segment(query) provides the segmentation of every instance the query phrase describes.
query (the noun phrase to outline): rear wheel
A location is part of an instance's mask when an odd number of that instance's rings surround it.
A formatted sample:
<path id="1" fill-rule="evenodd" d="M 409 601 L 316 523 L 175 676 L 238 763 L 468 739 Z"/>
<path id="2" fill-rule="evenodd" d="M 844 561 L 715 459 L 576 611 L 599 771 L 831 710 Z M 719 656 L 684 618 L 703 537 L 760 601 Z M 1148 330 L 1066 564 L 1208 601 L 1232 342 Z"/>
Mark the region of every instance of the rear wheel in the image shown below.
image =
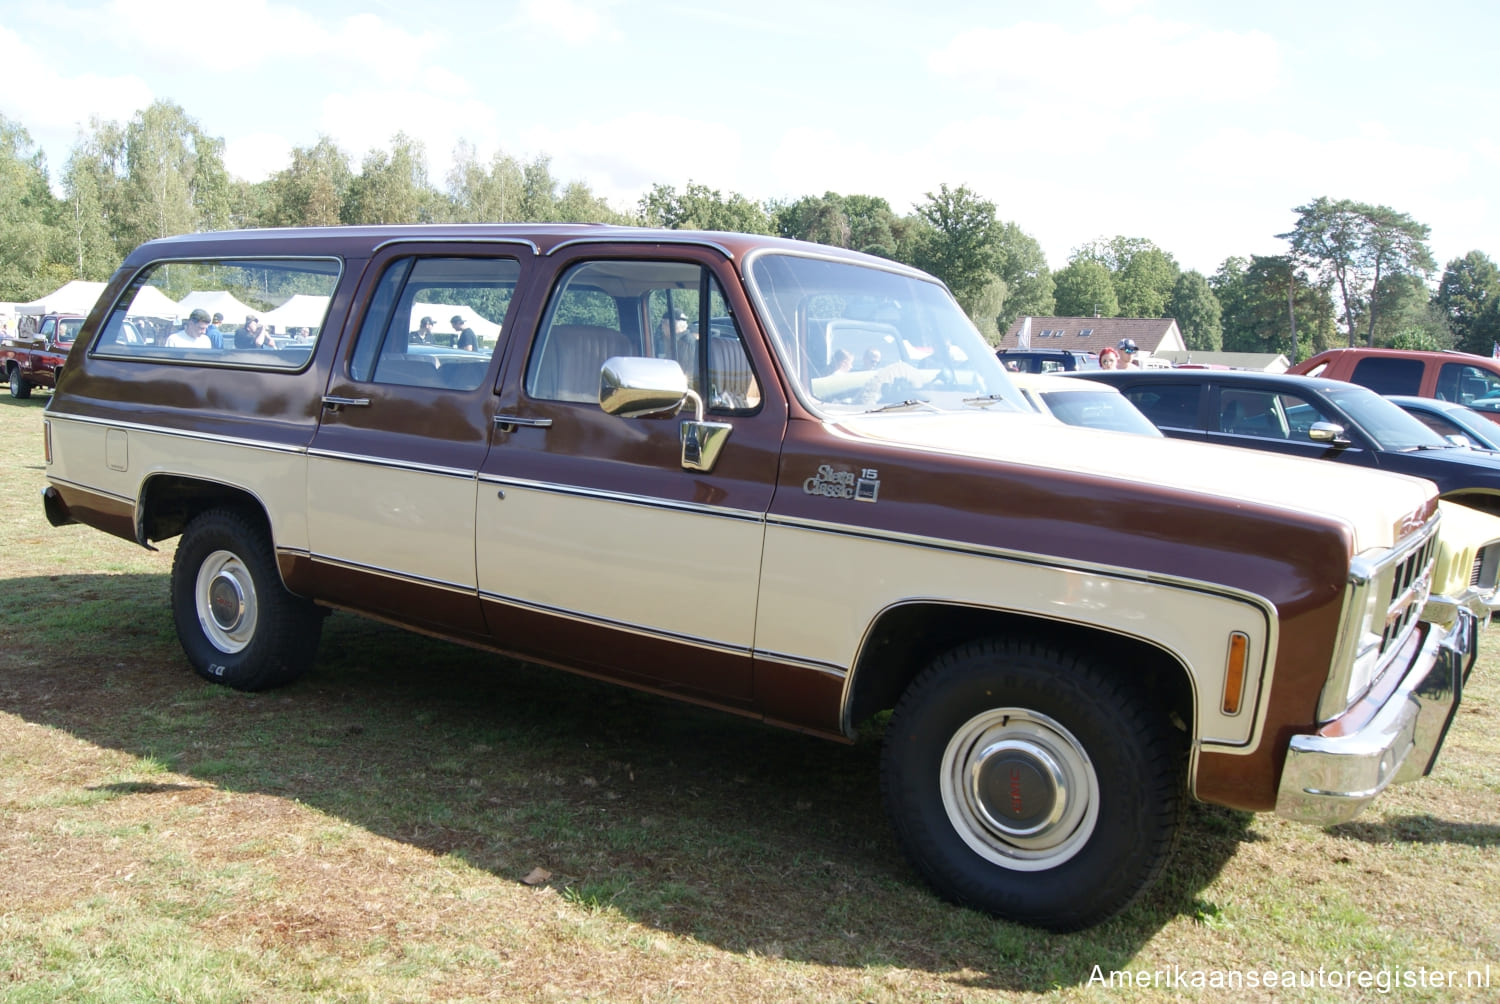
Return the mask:
<path id="1" fill-rule="evenodd" d="M 19 367 L 11 366 L 9 372 L 9 392 L 12 397 L 18 399 L 26 399 L 30 397 L 32 388 L 25 380 Z"/>
<path id="2" fill-rule="evenodd" d="M 236 510 L 221 509 L 204 512 L 190 522 L 179 541 L 173 566 L 171 589 L 175 627 L 182 645 L 195 670 L 204 678 L 242 690 L 260 690 L 289 683 L 305 674 L 313 662 L 321 632 L 322 614 L 313 604 L 287 591 L 280 581 L 269 536 L 260 521 Z"/>
<path id="3" fill-rule="evenodd" d="M 1170 854 L 1185 807 L 1182 749 L 1163 711 L 1087 662 L 1061 650 L 1022 643 L 988 642 L 966 646 L 938 658 L 921 673 L 901 699 L 887 728 L 882 767 L 882 785 L 888 813 L 901 845 L 916 868 L 945 897 L 1007 919 L 1061 931 L 1091 926 L 1124 909 L 1156 879 Z"/>

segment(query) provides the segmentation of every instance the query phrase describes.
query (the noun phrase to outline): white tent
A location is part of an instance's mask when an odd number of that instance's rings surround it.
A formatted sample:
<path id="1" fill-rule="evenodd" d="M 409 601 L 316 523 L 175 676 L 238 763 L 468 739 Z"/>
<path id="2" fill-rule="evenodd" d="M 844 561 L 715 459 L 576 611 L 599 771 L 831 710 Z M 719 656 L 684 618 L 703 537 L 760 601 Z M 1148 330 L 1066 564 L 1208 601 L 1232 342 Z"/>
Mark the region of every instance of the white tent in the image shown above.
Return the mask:
<path id="1" fill-rule="evenodd" d="M 224 316 L 224 327 L 231 328 L 243 323 L 247 315 L 258 313 L 228 292 L 222 291 L 199 291 L 190 293 L 178 302 L 181 315 L 185 316 L 195 309 L 203 309 L 211 315 L 218 312 Z"/>
<path id="2" fill-rule="evenodd" d="M 92 308 L 107 284 L 103 282 L 72 280 L 48 295 L 26 303 L 15 305 L 15 313 L 19 315 L 40 315 L 50 313 L 69 313 L 86 315 Z"/>
<path id="3" fill-rule="evenodd" d="M 295 294 L 280 306 L 270 311 L 258 315 L 263 324 L 274 326 L 277 332 L 282 333 L 293 327 L 319 328 L 324 323 L 330 298 L 323 295 Z"/>
<path id="4" fill-rule="evenodd" d="M 433 329 L 436 334 L 456 334 L 449 321 L 456 315 L 463 317 L 465 326 L 471 328 L 481 340 L 494 344 L 499 338 L 501 326 L 485 319 L 476 313 L 472 307 L 418 302 L 412 306 L 409 331 L 416 331 L 422 317 L 429 316 L 435 321 Z"/>
<path id="5" fill-rule="evenodd" d="M 126 312 L 127 316 L 148 317 L 176 320 L 186 313 L 182 308 L 154 286 L 147 285 L 140 288 L 134 297 Z"/>

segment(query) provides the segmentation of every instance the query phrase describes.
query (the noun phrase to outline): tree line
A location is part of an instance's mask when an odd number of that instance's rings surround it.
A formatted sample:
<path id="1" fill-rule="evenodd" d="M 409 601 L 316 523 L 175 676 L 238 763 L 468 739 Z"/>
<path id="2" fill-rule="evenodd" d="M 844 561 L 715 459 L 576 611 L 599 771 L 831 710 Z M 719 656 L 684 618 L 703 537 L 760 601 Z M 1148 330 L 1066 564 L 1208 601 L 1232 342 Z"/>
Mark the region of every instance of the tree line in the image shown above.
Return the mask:
<path id="1" fill-rule="evenodd" d="M 289 165 L 262 182 L 232 178 L 223 163 L 224 140 L 209 135 L 178 104 L 159 100 L 125 123 L 94 120 L 70 150 L 55 196 L 44 157 L 23 126 L 0 115 L 0 300 L 26 300 L 45 294 L 71 278 L 106 279 L 133 247 L 149 239 L 190 232 L 253 227 L 444 222 L 589 222 L 773 234 L 864 251 L 921 268 L 943 279 L 982 332 L 994 340 L 1021 316 L 1175 317 L 1191 350 L 1281 353 L 1295 359 L 1338 343 L 1457 349 L 1488 354 L 1500 341 L 1500 269 L 1480 250 L 1446 263 L 1435 285 L 1428 227 L 1389 207 L 1319 197 L 1300 207 L 1283 256 L 1228 257 L 1211 276 L 1180 268 L 1171 254 L 1144 237 L 1101 238 L 1073 250 L 1065 266 L 1051 271 L 1038 242 L 969 187 L 942 184 L 903 215 L 880 196 L 835 193 L 761 202 L 690 181 L 683 189 L 657 183 L 630 210 L 615 209 L 581 182 L 556 179 L 545 155 L 526 162 L 500 152 L 483 162 L 470 143 L 459 142 L 453 166 L 439 183 L 428 177 L 424 145 L 401 132 L 356 165 L 328 136 L 292 151 Z"/>

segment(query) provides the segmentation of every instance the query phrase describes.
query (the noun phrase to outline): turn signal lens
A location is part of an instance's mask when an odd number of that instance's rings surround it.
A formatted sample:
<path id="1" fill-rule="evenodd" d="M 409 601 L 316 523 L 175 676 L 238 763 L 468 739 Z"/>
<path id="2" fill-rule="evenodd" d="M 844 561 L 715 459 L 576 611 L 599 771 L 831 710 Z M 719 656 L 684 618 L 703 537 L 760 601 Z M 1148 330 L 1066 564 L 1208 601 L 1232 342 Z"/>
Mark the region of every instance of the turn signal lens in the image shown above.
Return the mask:
<path id="1" fill-rule="evenodd" d="M 1249 649 L 1249 639 L 1243 632 L 1235 632 L 1230 635 L 1228 655 L 1224 683 L 1222 709 L 1225 714 L 1232 715 L 1239 713 L 1242 701 Z"/>

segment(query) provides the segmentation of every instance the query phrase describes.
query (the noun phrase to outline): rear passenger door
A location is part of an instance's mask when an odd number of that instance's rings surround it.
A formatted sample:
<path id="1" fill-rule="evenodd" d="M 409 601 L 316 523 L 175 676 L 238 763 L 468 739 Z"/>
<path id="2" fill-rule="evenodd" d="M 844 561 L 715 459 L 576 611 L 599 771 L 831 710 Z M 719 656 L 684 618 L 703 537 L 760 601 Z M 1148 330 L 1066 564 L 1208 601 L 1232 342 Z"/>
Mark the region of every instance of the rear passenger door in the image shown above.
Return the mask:
<path id="1" fill-rule="evenodd" d="M 764 520 L 774 487 L 787 406 L 765 375 L 772 372 L 761 342 L 745 338 L 751 311 L 721 252 L 690 246 L 654 253 L 586 245 L 558 254 L 557 272 L 528 351 L 513 350 L 507 360 L 494 442 L 481 470 L 477 517 L 478 578 L 485 616 L 499 644 L 530 657 L 733 705 L 748 704 Z M 682 366 L 705 405 L 705 418 L 733 428 L 712 470 L 684 470 L 680 425 L 693 414 L 629 419 L 606 414 L 598 404 L 600 368 L 607 358 L 624 355 L 673 359 Z"/>
<path id="2" fill-rule="evenodd" d="M 1111 382 L 1163 433 L 1173 438 L 1200 441 L 1204 438 L 1200 415 L 1204 396 L 1207 389 L 1203 383 L 1184 381 L 1153 381 L 1147 378 L 1126 382 Z"/>
<path id="3" fill-rule="evenodd" d="M 396 244 L 385 249 L 368 266 L 359 297 L 364 312 L 352 318 L 322 402 L 318 429 L 309 451 L 307 512 L 310 556 L 319 596 L 411 624 L 487 638 L 478 600 L 474 557 L 476 476 L 488 446 L 495 405 L 494 390 L 506 337 L 506 325 L 530 248 L 467 248 Z M 460 326 L 476 332 L 477 348 L 469 351 L 455 345 Z M 433 335 L 423 335 L 423 317 L 434 318 Z"/>

